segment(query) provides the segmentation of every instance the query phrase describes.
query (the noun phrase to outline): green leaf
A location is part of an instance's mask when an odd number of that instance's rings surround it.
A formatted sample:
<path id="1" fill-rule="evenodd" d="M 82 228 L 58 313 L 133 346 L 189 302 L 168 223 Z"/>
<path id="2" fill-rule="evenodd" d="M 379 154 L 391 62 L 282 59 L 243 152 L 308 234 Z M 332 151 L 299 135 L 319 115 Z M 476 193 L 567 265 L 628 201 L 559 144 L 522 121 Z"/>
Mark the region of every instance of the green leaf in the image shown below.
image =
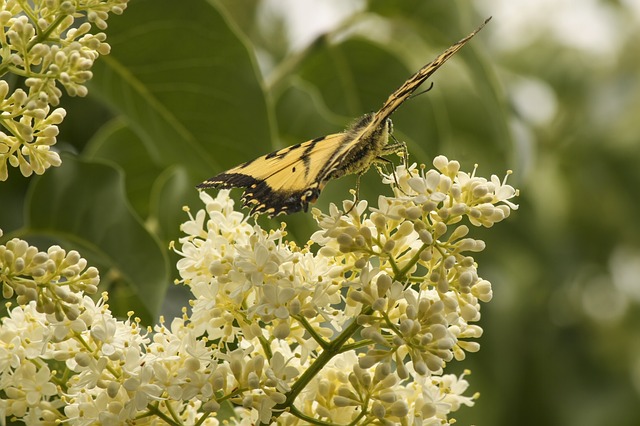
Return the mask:
<path id="1" fill-rule="evenodd" d="M 158 312 L 168 281 L 166 250 L 146 230 L 127 202 L 121 172 L 108 165 L 82 160 L 63 154 L 63 166 L 50 170 L 36 181 L 28 195 L 25 209 L 27 217 L 23 235 L 31 237 L 41 236 L 64 243 L 66 249 L 75 248 L 100 270 L 102 282 L 110 282 L 110 297 L 120 302 L 111 304 L 119 316 L 137 307 L 137 299 L 144 305 L 144 312 L 135 312 L 148 321 Z"/>
<path id="2" fill-rule="evenodd" d="M 324 40 L 314 44 L 306 59 L 301 65 L 299 72 L 300 76 L 318 88 L 330 110 L 337 114 L 343 115 L 351 120 L 378 109 L 395 88 L 400 86 L 410 75 L 410 71 L 390 52 L 368 40 L 362 39 L 349 39 L 339 44 L 334 44 Z"/>
<path id="3" fill-rule="evenodd" d="M 120 168 L 124 172 L 127 196 L 135 210 L 141 217 L 145 218 L 149 215 L 150 189 L 153 183 L 161 172 L 162 168 L 156 165 L 149 156 L 143 143 L 122 118 L 118 118 L 103 126 L 100 130 L 89 142 L 83 154 L 83 158 L 90 160 L 95 160 L 99 159 L 106 160 Z"/>
<path id="4" fill-rule="evenodd" d="M 291 145 L 325 135 L 342 131 L 345 121 L 344 117 L 334 114 L 325 104 L 321 94 L 316 87 L 300 79 L 293 79 L 290 85 L 280 94 L 276 106 L 276 112 L 281 139 L 287 145 Z"/>
<path id="5" fill-rule="evenodd" d="M 183 235 L 180 230 L 180 225 L 188 219 L 187 215 L 183 210 L 183 205 L 196 210 L 205 207 L 199 199 L 198 191 L 193 186 L 193 182 L 189 179 L 189 174 L 186 168 L 182 166 L 171 166 L 166 169 L 157 178 L 152 188 L 150 197 L 151 221 L 150 225 L 155 228 L 164 242 L 174 241 Z"/>
<path id="6" fill-rule="evenodd" d="M 124 117 L 159 165 L 184 164 L 195 177 L 194 185 L 227 167 L 246 160 L 248 148 L 256 146 L 257 153 L 269 150 L 271 137 L 268 111 L 258 72 L 241 35 L 234 31 L 214 3 L 201 0 L 191 0 L 187 3 L 167 0 L 138 0 L 131 3 L 123 15 L 109 19 L 108 40 L 112 48 L 111 53 L 96 63 L 91 88 Z"/>
<path id="7" fill-rule="evenodd" d="M 23 226 L 24 222 L 24 201 L 30 180 L 20 174 L 19 169 L 9 168 L 9 178 L 5 181 L 0 183 L 0 216 L 0 229 L 2 229 L 4 234 L 1 240 L 6 240 L 7 234 Z"/>

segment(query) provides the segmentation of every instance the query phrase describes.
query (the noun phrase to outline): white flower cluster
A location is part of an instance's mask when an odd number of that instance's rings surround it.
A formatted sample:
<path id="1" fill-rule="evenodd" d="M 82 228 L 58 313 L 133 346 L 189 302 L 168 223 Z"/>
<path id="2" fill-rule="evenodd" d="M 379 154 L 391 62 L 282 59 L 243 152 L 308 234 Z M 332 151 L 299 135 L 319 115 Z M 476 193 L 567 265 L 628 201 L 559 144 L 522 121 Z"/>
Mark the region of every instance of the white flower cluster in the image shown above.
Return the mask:
<path id="1" fill-rule="evenodd" d="M 407 375 L 402 362 L 408 356 L 419 374 L 438 373 L 451 359 L 464 360 L 465 351 L 476 352 L 480 345 L 469 340 L 480 336 L 483 329 L 470 323 L 479 321 L 480 301 L 487 302 L 492 298 L 491 284 L 478 276 L 476 263 L 469 253 L 482 251 L 485 247 L 484 241 L 466 238 L 470 227 L 460 223 L 465 216 L 472 225 L 489 227 L 509 216 L 511 210 L 518 207 L 508 200 L 517 195 L 517 191 L 495 175 L 489 180 L 460 171 L 459 163 L 440 156 L 433 160 L 435 168 L 426 172 L 422 169 L 399 167 L 394 174 L 384 177 L 388 184 L 394 183 L 395 197 L 380 196 L 378 205 L 370 216 L 363 215 L 366 201 L 355 207 L 349 216 L 344 216 L 337 208 L 333 208 L 329 217 L 316 212 L 321 229 L 312 239 L 323 246 L 319 253 L 338 259 L 344 266 L 361 269 L 358 282 L 347 290 L 347 305 L 353 315 L 358 315 L 358 322 L 365 327 L 361 335 L 375 343 L 360 360 L 360 365 L 369 367 L 394 357 L 398 374 L 404 379 Z"/>
<path id="2" fill-rule="evenodd" d="M 0 146 L 0 180 L 6 180 L 8 175 L 7 162 L 14 167 L 18 167 L 23 175 L 42 174 L 48 167 L 60 165 L 60 156 L 49 148 L 55 144 L 59 125 L 66 115 L 63 108 L 50 108 L 59 104 L 62 93 L 56 84 L 61 84 L 70 96 L 84 96 L 88 93 L 85 84 L 93 75 L 90 70 L 98 56 L 108 54 L 110 49 L 104 33 L 90 34 L 94 26 L 105 30 L 109 11 L 120 15 L 126 7 L 127 0 L 38 0 L 32 1 L 0 0 L 0 77 L 9 72 L 24 77 L 28 92 L 18 88 L 11 93 L 7 81 L 0 81 Z M 78 18 L 84 18 L 89 22 L 77 23 Z"/>
<path id="3" fill-rule="evenodd" d="M 29 424 L 116 425 L 133 421 L 137 424 L 219 424 L 218 413 L 233 424 L 387 424 L 440 425 L 453 423 L 451 415 L 463 405 L 472 406 L 476 397 L 465 395 L 469 384 L 464 376 L 444 374 L 445 363 L 477 349 L 479 302 L 491 300 L 491 284 L 478 277 L 474 260 L 467 253 L 484 249 L 484 243 L 465 237 L 469 229 L 458 222 L 466 215 L 471 223 L 488 226 L 508 216 L 516 190 L 496 179 L 487 180 L 457 171 L 458 165 L 439 156 L 432 171 L 400 168 L 385 180 L 396 185 L 395 197 L 380 197 L 379 206 L 366 216 L 364 201 L 346 215 L 333 206 L 328 216 L 315 212 L 321 228 L 312 238 L 320 247 L 300 247 L 285 240 L 284 228 L 268 232 L 250 223 L 242 213 L 234 211 L 228 191 L 220 191 L 215 199 L 202 191 L 200 198 L 206 205 L 181 226 L 185 236 L 179 240 L 179 281 L 193 291 L 190 314 L 143 331 L 136 320 L 118 321 L 111 316 L 104 298 L 97 303 L 77 292 L 77 312 L 70 316 L 37 310 L 40 297 L 11 309 L 0 327 L 0 387 L 5 394 L 0 403 L 0 416 L 19 419 Z M 40 255 L 18 241 L 8 244 L 0 257 L 3 272 L 23 264 L 20 279 L 52 269 L 32 260 Z"/>
<path id="4" fill-rule="evenodd" d="M 81 292 L 91 294 L 96 292 L 99 281 L 98 270 L 94 267 L 87 268 L 87 261 L 76 251 L 67 252 L 58 246 L 51 246 L 47 252 L 41 252 L 35 247 L 22 240 L 15 238 L 0 246 L 0 279 L 3 297 L 7 300 L 15 295 L 17 302 L 21 305 L 25 305 L 32 301 L 36 302 L 36 307 L 39 312 L 54 314 L 58 320 L 62 320 L 66 317 L 74 319 L 80 314 L 77 308 L 78 298 L 76 294 Z"/>
<path id="5" fill-rule="evenodd" d="M 493 297 L 490 283 L 478 277 L 477 266 L 470 254 L 485 248 L 484 242 L 466 237 L 470 227 L 460 223 L 465 216 L 472 225 L 489 227 L 507 217 L 517 206 L 509 201 L 518 192 L 495 176 L 489 180 L 459 171 L 459 164 L 440 156 L 434 160 L 435 169 L 427 171 L 401 167 L 384 179 L 395 188 L 395 197 L 382 197 L 369 216 L 365 215 L 366 202 L 362 202 L 346 215 L 332 205 L 330 216 L 314 211 L 321 229 L 311 237 L 320 247 L 317 253 L 284 241 L 283 229 L 268 233 L 247 223 L 242 215 L 232 211 L 225 191 L 221 191 L 216 199 L 200 194 L 207 207 L 182 226 L 188 236 L 180 240 L 182 260 L 178 264 L 183 283 L 190 286 L 195 296 L 191 320 L 194 328 L 229 350 L 239 345 L 246 349 L 244 365 L 257 359 L 261 368 L 244 374 L 255 374 L 247 392 L 232 401 L 246 408 L 239 422 L 267 424 L 277 418 L 281 424 L 304 424 L 308 420 L 358 424 L 393 422 L 412 424 L 442 424 L 461 404 L 472 405 L 474 398 L 461 395 L 468 385 L 464 379 L 442 374 L 447 362 L 479 349 L 476 339 L 483 330 L 473 323 L 480 319 L 480 301 L 487 302 Z M 277 360 L 279 373 L 271 380 L 265 380 L 263 365 L 271 365 Z"/>

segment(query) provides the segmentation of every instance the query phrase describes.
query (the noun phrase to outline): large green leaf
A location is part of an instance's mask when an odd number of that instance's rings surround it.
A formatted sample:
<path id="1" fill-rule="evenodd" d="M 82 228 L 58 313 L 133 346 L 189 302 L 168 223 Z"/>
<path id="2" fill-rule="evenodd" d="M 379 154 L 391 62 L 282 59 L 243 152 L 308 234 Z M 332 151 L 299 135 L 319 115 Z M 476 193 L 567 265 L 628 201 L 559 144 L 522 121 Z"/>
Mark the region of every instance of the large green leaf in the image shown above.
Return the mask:
<path id="1" fill-rule="evenodd" d="M 150 187 L 162 170 L 162 168 L 155 164 L 149 156 L 148 152 L 136 133 L 132 131 L 123 118 L 119 117 L 104 126 L 89 142 L 83 154 L 83 158 L 90 160 L 100 159 L 108 161 L 123 170 L 125 178 L 127 197 L 140 217 L 147 218 L 149 213 L 150 193 Z"/>
<path id="2" fill-rule="evenodd" d="M 180 230 L 180 225 L 189 218 L 183 209 L 184 205 L 195 211 L 204 207 L 199 199 L 199 195 L 193 186 L 193 182 L 190 180 L 188 170 L 183 166 L 169 166 L 158 176 L 151 189 L 150 198 L 150 224 L 165 242 L 174 241 L 183 235 Z"/>
<path id="3" fill-rule="evenodd" d="M 148 321 L 158 311 L 168 282 L 166 251 L 146 230 L 128 203 L 125 195 L 122 174 L 109 165 L 80 160 L 69 155 L 64 155 L 62 167 L 50 170 L 35 182 L 28 195 L 26 206 L 26 226 L 23 233 L 31 238 L 39 236 L 64 243 L 65 249 L 75 248 L 93 264 L 99 267 L 103 281 L 111 284 L 110 293 L 117 313 L 122 314 L 131 309 Z M 145 308 L 143 312 L 139 311 L 140 302 Z"/>
<path id="4" fill-rule="evenodd" d="M 271 137 L 266 101 L 255 65 L 241 37 L 227 22 L 214 3 L 201 0 L 178 2 L 167 0 L 137 0 L 131 2 L 125 13 L 109 20 L 108 39 L 112 49 L 111 54 L 101 59 L 95 66 L 91 89 L 122 115 L 146 146 L 156 162 L 161 165 L 182 164 L 188 167 L 196 177 L 194 184 L 229 166 L 245 160 L 252 147 L 261 152 L 269 150 Z"/>

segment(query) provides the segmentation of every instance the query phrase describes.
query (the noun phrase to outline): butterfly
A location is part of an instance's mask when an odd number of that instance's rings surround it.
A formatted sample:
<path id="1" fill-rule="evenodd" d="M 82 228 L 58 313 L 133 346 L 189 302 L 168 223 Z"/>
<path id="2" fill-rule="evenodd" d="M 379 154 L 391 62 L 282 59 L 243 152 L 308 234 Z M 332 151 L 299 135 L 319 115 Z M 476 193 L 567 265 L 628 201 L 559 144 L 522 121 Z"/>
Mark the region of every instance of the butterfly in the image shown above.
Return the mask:
<path id="1" fill-rule="evenodd" d="M 327 182 L 345 175 L 356 174 L 358 178 L 370 168 L 374 163 L 391 162 L 383 156 L 395 153 L 407 153 L 406 145 L 392 137 L 392 124 L 390 116 L 401 104 L 409 98 L 418 87 L 476 34 L 480 31 L 491 18 L 488 18 L 474 31 L 447 49 L 433 61 L 421 68 L 400 87 L 390 95 L 378 112 L 366 114 L 358 119 L 343 132 L 320 137 L 306 142 L 275 151 L 225 171 L 199 184 L 197 188 L 245 188 L 242 198 L 245 207 L 251 208 L 251 214 L 265 214 L 272 216 L 308 210 L 309 203 L 315 202 Z"/>

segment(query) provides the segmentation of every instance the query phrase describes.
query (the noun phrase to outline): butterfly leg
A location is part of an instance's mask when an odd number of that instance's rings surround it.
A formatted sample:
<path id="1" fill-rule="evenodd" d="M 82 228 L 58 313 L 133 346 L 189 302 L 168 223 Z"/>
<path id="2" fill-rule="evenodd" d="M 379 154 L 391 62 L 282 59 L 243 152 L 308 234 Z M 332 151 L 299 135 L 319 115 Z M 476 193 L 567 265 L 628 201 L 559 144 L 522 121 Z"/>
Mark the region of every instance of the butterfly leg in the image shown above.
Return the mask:
<path id="1" fill-rule="evenodd" d="M 387 170 L 387 165 L 391 165 L 392 171 L 395 177 L 394 168 L 394 162 L 384 157 L 379 156 L 377 157 L 376 157 L 373 164 L 376 169 L 376 170 L 381 177 L 384 177 L 389 175 L 388 168 Z"/>
<path id="2" fill-rule="evenodd" d="M 393 135 L 391 135 L 394 140 L 394 142 L 386 145 L 382 151 L 381 155 L 387 155 L 391 154 L 396 153 L 402 157 L 403 165 L 408 168 L 408 149 L 406 143 L 402 141 L 397 140 Z M 391 164 L 392 166 L 392 172 L 394 180 L 396 186 L 403 194 L 408 195 L 400 187 L 395 170 L 393 166 L 393 162 L 390 160 L 381 156 L 377 156 L 374 164 L 376 169 L 381 176 L 388 175 L 388 173 L 383 173 L 383 169 L 380 167 L 380 163 L 384 163 L 384 165 Z M 384 172 L 387 172 L 385 167 Z"/>
<path id="3" fill-rule="evenodd" d="M 377 157 L 374 163 L 375 168 L 382 178 L 389 175 L 388 174 L 385 166 L 383 170 L 383 166 L 390 164 L 392 165 L 392 173 L 395 185 L 403 194 L 408 195 L 402 189 L 399 184 L 395 170 L 393 167 L 393 162 L 387 158 L 381 157 Z M 381 165 L 382 162 L 382 167 Z"/>
<path id="4" fill-rule="evenodd" d="M 404 141 L 399 141 L 392 133 L 391 135 L 393 142 L 386 145 L 383 149 L 381 154 L 382 156 L 391 154 L 396 153 L 402 157 L 404 166 L 408 168 L 408 147 Z"/>

